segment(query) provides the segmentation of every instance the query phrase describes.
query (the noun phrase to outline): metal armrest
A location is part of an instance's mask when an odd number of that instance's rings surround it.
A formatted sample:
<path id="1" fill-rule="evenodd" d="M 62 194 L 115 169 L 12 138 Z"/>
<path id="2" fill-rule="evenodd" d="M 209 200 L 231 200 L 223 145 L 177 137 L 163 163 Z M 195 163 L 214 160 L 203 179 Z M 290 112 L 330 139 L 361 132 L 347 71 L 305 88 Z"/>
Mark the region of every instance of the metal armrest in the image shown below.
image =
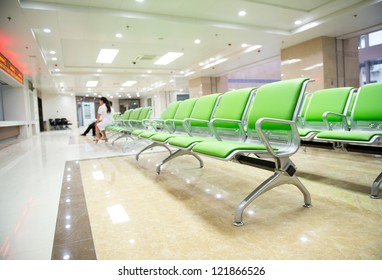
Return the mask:
<path id="1" fill-rule="evenodd" d="M 146 128 L 148 128 L 153 125 L 152 124 L 153 119 L 144 119 L 141 121 L 142 125 Z"/>
<path id="2" fill-rule="evenodd" d="M 220 122 L 233 123 L 238 124 L 238 128 L 239 128 L 242 140 L 244 141 L 246 137 L 246 132 L 245 134 L 244 126 L 241 120 L 234 120 L 218 118 L 215 118 L 211 120 L 208 125 L 209 125 L 210 129 L 213 134 L 217 139 L 217 140 L 222 141 L 222 140 L 214 125 L 214 123 L 218 121 Z"/>
<path id="3" fill-rule="evenodd" d="M 155 131 L 160 131 L 158 130 L 163 129 L 165 128 L 164 123 L 165 120 L 161 119 L 152 119 L 151 124 L 151 125 Z"/>
<path id="4" fill-rule="evenodd" d="M 332 130 L 332 126 L 330 124 L 328 120 L 328 116 L 336 116 L 341 118 L 342 126 L 345 129 L 343 130 L 349 131 L 350 129 L 350 128 L 347 121 L 347 117 L 343 114 L 341 114 L 333 112 L 325 112 L 322 117 L 323 117 L 323 120 L 329 130 Z"/>
<path id="5" fill-rule="evenodd" d="M 131 120 L 123 120 L 123 125 L 126 127 L 132 127 L 130 123 Z"/>
<path id="6" fill-rule="evenodd" d="M 296 122 L 298 127 L 303 128 L 305 125 L 305 118 L 301 116 L 297 116 L 297 118 Z"/>
<path id="7" fill-rule="evenodd" d="M 204 123 L 205 123 L 210 131 L 212 131 L 211 130 L 208 124 L 209 124 L 209 121 L 207 120 L 203 120 L 191 118 L 186 118 L 183 123 L 184 128 L 191 137 L 192 135 L 192 127 L 191 122 Z"/>
<path id="8" fill-rule="evenodd" d="M 176 122 L 183 123 L 183 120 L 169 119 L 165 119 L 163 125 L 164 123 L 164 127 L 169 133 L 173 133 L 175 131 L 175 127 L 174 123 Z"/>
<path id="9" fill-rule="evenodd" d="M 266 147 L 267 151 L 273 156 L 277 158 L 281 157 L 282 156 L 289 156 L 295 153 L 298 149 L 300 145 L 300 139 L 297 127 L 295 122 L 293 121 L 277 119 L 269 118 L 261 118 L 257 120 L 256 125 L 256 129 L 259 134 L 260 138 Z M 273 150 L 268 138 L 265 134 L 264 130 L 262 129 L 262 125 L 267 122 L 270 123 L 285 124 L 290 125 L 292 135 L 289 149 L 284 151 L 283 152 L 278 154 Z"/>

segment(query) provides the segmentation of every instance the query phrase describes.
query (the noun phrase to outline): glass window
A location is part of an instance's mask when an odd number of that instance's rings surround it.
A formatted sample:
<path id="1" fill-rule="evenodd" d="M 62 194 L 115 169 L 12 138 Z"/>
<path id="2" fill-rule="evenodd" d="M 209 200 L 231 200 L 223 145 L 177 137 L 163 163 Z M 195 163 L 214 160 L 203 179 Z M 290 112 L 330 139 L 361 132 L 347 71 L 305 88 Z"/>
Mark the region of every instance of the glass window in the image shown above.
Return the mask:
<path id="1" fill-rule="evenodd" d="M 365 64 L 363 63 L 364 64 L 360 64 L 360 78 L 359 76 L 360 81 L 360 85 L 366 84 L 367 83 L 366 70 Z"/>
<path id="2" fill-rule="evenodd" d="M 382 82 L 382 59 L 377 59 L 379 60 L 370 61 L 370 83 L 373 83 Z"/>
<path id="3" fill-rule="evenodd" d="M 377 45 L 382 44 L 382 30 L 378 30 L 380 31 L 373 32 L 369 34 L 369 46 L 373 46 Z"/>
<path id="4" fill-rule="evenodd" d="M 359 48 L 362 49 L 366 47 L 366 35 L 361 35 L 359 38 Z"/>

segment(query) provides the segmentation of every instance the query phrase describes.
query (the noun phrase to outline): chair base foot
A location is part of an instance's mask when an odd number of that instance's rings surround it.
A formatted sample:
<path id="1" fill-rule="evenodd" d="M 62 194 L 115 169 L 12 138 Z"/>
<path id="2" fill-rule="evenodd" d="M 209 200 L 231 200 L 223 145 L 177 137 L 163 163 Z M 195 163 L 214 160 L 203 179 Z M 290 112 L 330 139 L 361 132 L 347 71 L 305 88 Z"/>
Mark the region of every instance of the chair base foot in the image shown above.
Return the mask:
<path id="1" fill-rule="evenodd" d="M 233 225 L 237 227 L 240 227 L 244 225 L 244 223 L 242 222 L 233 222 Z"/>
<path id="2" fill-rule="evenodd" d="M 372 199 L 378 199 L 381 198 L 377 195 L 370 195 L 369 197 Z"/>
<path id="3" fill-rule="evenodd" d="M 303 207 L 306 208 L 311 208 L 312 206 L 312 204 L 304 204 Z"/>

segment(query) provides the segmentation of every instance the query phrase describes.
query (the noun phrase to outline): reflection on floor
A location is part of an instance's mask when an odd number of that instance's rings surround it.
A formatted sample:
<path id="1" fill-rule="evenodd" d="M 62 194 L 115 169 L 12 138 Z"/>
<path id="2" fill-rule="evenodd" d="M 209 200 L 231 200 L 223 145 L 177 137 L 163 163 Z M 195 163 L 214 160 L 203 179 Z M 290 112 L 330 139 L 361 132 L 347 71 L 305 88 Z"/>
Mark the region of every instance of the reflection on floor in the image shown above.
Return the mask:
<path id="1" fill-rule="evenodd" d="M 98 259 L 244 259 L 382 259 L 382 199 L 372 201 L 369 197 L 371 183 L 381 171 L 381 158 L 314 149 L 310 148 L 305 152 L 301 150 L 292 157 L 298 168 L 298 176 L 311 193 L 313 208 L 302 208 L 303 196 L 294 186 L 283 185 L 263 194 L 246 209 L 244 217 L 245 226 L 237 228 L 232 225 L 234 211 L 244 197 L 272 173 L 233 163 L 204 158 L 205 167 L 201 170 L 193 157 L 178 158 L 165 165 L 161 175 L 155 174 L 155 164 L 165 157 L 166 153 L 146 153 L 138 163 L 133 156 L 127 156 L 79 161 L 79 165 L 96 255 Z"/>

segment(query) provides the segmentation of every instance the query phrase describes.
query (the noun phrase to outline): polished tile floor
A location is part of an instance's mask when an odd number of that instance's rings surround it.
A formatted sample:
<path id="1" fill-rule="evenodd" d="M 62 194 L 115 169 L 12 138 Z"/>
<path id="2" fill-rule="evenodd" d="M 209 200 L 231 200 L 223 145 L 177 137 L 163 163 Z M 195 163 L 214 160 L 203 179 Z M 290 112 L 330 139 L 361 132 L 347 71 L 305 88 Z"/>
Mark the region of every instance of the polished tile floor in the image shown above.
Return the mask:
<path id="1" fill-rule="evenodd" d="M 236 164 L 204 158 L 205 167 L 201 170 L 193 157 L 179 158 L 165 165 L 161 175 L 155 174 L 155 164 L 166 156 L 166 152 L 145 153 L 138 163 L 131 149 L 138 149 L 141 143 L 131 146 L 128 153 L 121 153 L 122 142 L 113 147 L 108 143 L 93 144 L 91 137 L 79 137 L 77 131 L 47 132 L 0 150 L 0 174 L 1 186 L 0 209 L 2 216 L 0 223 L 0 259 L 140 259 L 308 259 L 382 259 L 382 199 L 373 200 L 368 197 L 371 183 L 381 171 L 382 158 L 308 148 L 305 153 L 302 149 L 292 157 L 298 168 L 299 178 L 311 192 L 313 208 L 302 208 L 303 196 L 295 187 L 284 185 L 271 190 L 260 197 L 246 209 L 244 217 L 245 226 L 237 228 L 232 225 L 235 208 L 250 191 L 269 176 L 270 172 Z"/>

